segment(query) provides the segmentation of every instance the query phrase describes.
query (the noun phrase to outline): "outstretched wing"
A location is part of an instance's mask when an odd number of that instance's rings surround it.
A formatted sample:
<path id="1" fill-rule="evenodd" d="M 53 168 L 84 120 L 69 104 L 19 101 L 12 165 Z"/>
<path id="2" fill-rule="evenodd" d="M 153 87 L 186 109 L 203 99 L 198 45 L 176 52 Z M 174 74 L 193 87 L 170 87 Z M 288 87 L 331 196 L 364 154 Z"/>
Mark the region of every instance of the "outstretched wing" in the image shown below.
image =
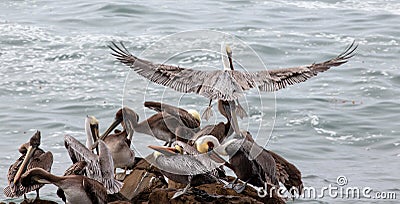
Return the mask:
<path id="1" fill-rule="evenodd" d="M 193 92 L 198 93 L 204 81 L 208 78 L 215 75 L 214 71 L 202 71 L 185 68 L 183 68 L 176 66 L 160 64 L 156 64 L 146 60 L 140 59 L 132 55 L 126 48 L 123 44 L 117 45 L 112 42 L 113 46 L 109 46 L 113 51 L 112 55 L 116 57 L 121 62 L 129 66 L 140 75 L 148 79 L 153 82 L 169 87 L 177 91 L 187 93 L 191 93 Z"/>
<path id="2" fill-rule="evenodd" d="M 100 165 L 98 160 L 99 160 L 98 156 L 91 151 L 84 145 L 77 140 L 73 137 L 69 135 L 65 135 L 64 139 L 64 143 L 73 163 L 75 163 L 79 161 L 85 161 L 87 164 L 86 168 L 86 172 L 88 177 L 96 180 L 102 182 L 102 177 Z"/>
<path id="3" fill-rule="evenodd" d="M 266 91 L 271 92 L 276 91 L 280 89 L 286 88 L 287 86 L 306 81 L 307 80 L 317 75 L 318 73 L 323 72 L 334 66 L 338 66 L 347 62 L 347 60 L 354 56 L 354 52 L 359 45 L 354 42 L 350 45 L 349 45 L 347 49 L 336 57 L 321 63 L 316 63 L 306 66 L 302 66 L 290 68 L 271 70 L 252 72 L 246 74 L 251 76 L 258 87 L 262 91 Z"/>

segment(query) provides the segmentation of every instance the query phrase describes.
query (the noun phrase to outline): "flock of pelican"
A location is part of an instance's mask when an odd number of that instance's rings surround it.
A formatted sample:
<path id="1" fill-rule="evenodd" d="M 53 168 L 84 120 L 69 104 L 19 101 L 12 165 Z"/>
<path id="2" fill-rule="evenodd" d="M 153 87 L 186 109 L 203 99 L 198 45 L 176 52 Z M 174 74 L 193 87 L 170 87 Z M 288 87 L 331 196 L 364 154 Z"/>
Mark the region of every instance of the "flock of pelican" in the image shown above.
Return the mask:
<path id="1" fill-rule="evenodd" d="M 186 93 L 195 93 L 208 98 L 210 102 L 203 115 L 203 119 L 208 119 L 211 115 L 212 101 L 218 101 L 218 110 L 228 121 L 201 127 L 201 116 L 197 111 L 184 109 L 157 102 L 146 101 L 143 106 L 158 112 L 140 123 L 138 114 L 128 107 L 124 107 L 116 112 L 114 121 L 100 136 L 98 120 L 93 116 L 87 116 L 85 123 L 86 140 L 84 144 L 69 134 L 64 136 L 65 147 L 72 161 L 72 166 L 68 168 L 63 176 L 57 176 L 50 173 L 54 155 L 39 148 L 42 136 L 38 130 L 27 143 L 21 145 L 19 149 L 21 156 L 10 166 L 8 174 L 8 185 L 4 189 L 4 194 L 8 197 L 20 197 L 31 191 L 36 191 L 39 199 L 39 189 L 46 184 L 52 184 L 58 187 L 57 194 L 65 203 L 107 203 L 107 194 L 118 193 L 124 183 L 116 178 L 116 169 L 121 167 L 126 175 L 128 169 L 133 169 L 138 160 L 130 146 L 135 132 L 143 133 L 164 141 L 164 146 L 148 146 L 156 152 L 145 158 L 156 167 L 170 180 L 187 185 L 184 189 L 178 190 L 173 199 L 187 192 L 191 187 L 207 183 L 221 183 L 241 194 L 248 183 L 255 187 L 279 187 L 280 183 L 288 189 L 294 188 L 301 192 L 303 185 L 300 171 L 291 163 L 277 154 L 257 144 L 253 139 L 250 132 L 240 129 L 237 117 L 247 117 L 246 113 L 237 100 L 244 95 L 244 91 L 255 88 L 269 93 L 306 80 L 332 67 L 341 65 L 354 55 L 357 45 L 353 42 L 344 52 L 332 59 L 319 63 L 291 68 L 250 72 L 241 72 L 234 69 L 234 62 L 231 49 L 227 45 L 223 70 L 211 71 L 203 71 L 162 64 L 158 64 L 136 57 L 129 52 L 122 43 L 118 45 L 114 43 L 110 47 L 116 59 L 128 66 L 140 75 L 155 83 Z M 227 183 L 224 167 L 231 169 L 236 175 L 235 181 Z M 122 131 L 117 129 L 118 124 L 122 126 Z M 239 178 L 242 182 L 238 183 Z"/>

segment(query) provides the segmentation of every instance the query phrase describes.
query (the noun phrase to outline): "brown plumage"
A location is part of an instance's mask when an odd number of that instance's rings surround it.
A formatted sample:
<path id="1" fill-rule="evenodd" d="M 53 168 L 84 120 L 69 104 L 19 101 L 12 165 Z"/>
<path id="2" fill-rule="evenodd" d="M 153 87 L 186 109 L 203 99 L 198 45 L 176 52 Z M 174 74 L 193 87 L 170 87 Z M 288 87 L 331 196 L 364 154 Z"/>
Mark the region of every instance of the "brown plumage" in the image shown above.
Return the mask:
<path id="1" fill-rule="evenodd" d="M 193 134 L 199 131 L 200 123 L 201 123 L 200 119 L 200 115 L 196 111 L 192 110 L 187 110 L 170 105 L 163 103 L 158 102 L 146 101 L 144 104 L 144 106 L 150 109 L 154 110 L 158 112 L 155 118 L 164 117 L 160 121 L 159 127 L 169 132 L 173 138 L 175 135 L 177 140 L 186 141 L 192 138 Z"/>
<path id="2" fill-rule="evenodd" d="M 224 156 L 229 156 L 229 163 L 224 164 L 229 168 L 233 170 L 237 177 L 233 183 L 229 185 L 239 193 L 240 193 L 244 190 L 247 183 L 260 187 L 268 186 L 269 187 L 279 185 L 276 175 L 276 165 L 275 161 L 271 155 L 258 145 L 244 138 L 240 139 L 231 139 L 220 145 L 218 141 L 215 137 L 208 135 L 199 138 L 195 143 L 197 148 L 201 153 L 216 154 Z M 243 185 L 235 185 L 238 178 L 246 183 Z"/>
<path id="3" fill-rule="evenodd" d="M 39 190 L 44 184 L 35 184 L 26 186 L 22 186 L 20 182 L 20 177 L 24 172 L 36 167 L 42 168 L 49 172 L 50 172 L 53 161 L 53 156 L 51 152 L 45 152 L 39 148 L 40 145 L 41 135 L 38 130 L 30 139 L 30 141 L 21 145 L 19 151 L 22 155 L 15 163 L 10 166 L 8 173 L 8 185 L 4 189 L 4 194 L 8 197 L 19 197 L 31 191 L 36 190 L 37 194 L 37 198 L 39 198 Z"/>
<path id="4" fill-rule="evenodd" d="M 66 200 L 66 203 L 82 203 L 103 204 L 107 203 L 107 191 L 103 185 L 97 181 L 88 178 L 80 175 L 56 176 L 39 168 L 33 168 L 25 173 L 21 178 L 21 184 L 27 186 L 38 183 L 47 184 L 53 184 L 62 189 L 64 192 Z"/>
<path id="5" fill-rule="evenodd" d="M 87 164 L 87 162 L 83 161 L 78 161 L 70 166 L 65 172 L 63 176 L 76 175 L 84 175 L 85 171 L 85 168 Z M 56 193 L 65 203 L 66 201 L 66 197 L 64 191 L 60 188 L 58 188 Z"/>
<path id="6" fill-rule="evenodd" d="M 264 150 L 266 149 L 262 150 L 265 151 L 269 153 L 274 159 L 276 164 L 276 177 L 280 183 L 282 183 L 290 193 L 292 188 L 296 188 L 297 192 L 301 193 L 303 189 L 303 185 L 301 177 L 301 173 L 299 169 L 293 164 L 289 162 L 281 156 L 270 150 Z M 253 139 L 251 134 L 247 131 L 245 131 L 243 135 L 244 135 L 247 140 L 251 142 L 255 142 Z"/>
<path id="7" fill-rule="evenodd" d="M 122 123 L 123 126 L 133 131 L 153 136 L 158 139 L 166 141 L 166 144 L 172 144 L 172 142 L 176 140 L 175 132 L 178 127 L 187 127 L 195 131 L 199 127 L 200 123 L 200 119 L 196 119 L 192 114 L 185 110 L 180 108 L 169 105 L 156 102 L 145 102 L 145 106 L 158 112 L 142 122 L 138 122 L 139 118 L 138 114 L 133 111 L 132 109 L 125 107 L 119 110 L 116 114 L 114 122 L 110 126 L 102 136 L 101 138 L 105 138 L 118 124 Z"/>

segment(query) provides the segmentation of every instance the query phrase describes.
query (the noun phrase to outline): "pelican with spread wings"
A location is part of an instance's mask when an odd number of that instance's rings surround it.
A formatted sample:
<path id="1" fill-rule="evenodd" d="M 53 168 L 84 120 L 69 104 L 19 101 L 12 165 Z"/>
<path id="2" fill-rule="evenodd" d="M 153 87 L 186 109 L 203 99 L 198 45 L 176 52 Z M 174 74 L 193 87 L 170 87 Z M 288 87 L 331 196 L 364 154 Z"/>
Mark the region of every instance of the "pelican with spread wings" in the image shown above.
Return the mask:
<path id="1" fill-rule="evenodd" d="M 171 65 L 161 64 L 157 64 L 137 57 L 131 54 L 123 44 L 118 45 L 114 43 L 110 47 L 113 51 L 112 55 L 117 59 L 131 68 L 140 75 L 155 83 L 169 87 L 177 91 L 185 93 L 196 93 L 201 95 L 210 99 L 210 106 L 212 100 L 220 100 L 232 102 L 238 102 L 238 99 L 243 96 L 244 91 L 257 87 L 260 91 L 273 92 L 304 81 L 315 76 L 319 73 L 327 70 L 332 67 L 340 65 L 347 62 L 353 55 L 358 45 L 353 42 L 340 54 L 336 57 L 320 63 L 314 63 L 310 65 L 279 69 L 248 72 L 234 71 L 231 47 L 226 46 L 226 51 L 229 62 L 229 66 L 224 64 L 224 70 L 203 71 Z M 233 122 L 237 124 L 236 117 L 236 106 L 231 106 L 231 111 L 233 114 Z M 235 128 L 235 133 L 240 134 L 239 128 Z M 205 113 L 207 120 L 209 109 L 209 107 Z M 245 115 L 238 113 L 239 117 Z M 238 103 L 237 107 L 241 107 Z"/>

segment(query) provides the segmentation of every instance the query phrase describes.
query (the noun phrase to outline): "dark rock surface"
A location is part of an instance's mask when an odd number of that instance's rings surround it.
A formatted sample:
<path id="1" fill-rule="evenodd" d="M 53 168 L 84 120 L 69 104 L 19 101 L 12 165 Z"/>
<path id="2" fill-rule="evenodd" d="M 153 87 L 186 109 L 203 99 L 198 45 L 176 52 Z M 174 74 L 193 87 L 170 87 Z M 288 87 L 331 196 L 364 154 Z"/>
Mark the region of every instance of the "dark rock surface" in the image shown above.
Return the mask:
<path id="1" fill-rule="evenodd" d="M 143 158 L 135 167 L 133 171 L 124 179 L 124 185 L 119 194 L 109 195 L 109 201 L 128 201 L 132 203 L 169 203 L 173 204 L 190 203 L 272 203 L 285 203 L 282 199 L 277 197 L 269 198 L 268 196 L 263 198 L 259 197 L 256 190 L 249 186 L 240 194 L 236 193 L 234 190 L 225 188 L 222 184 L 204 184 L 190 189 L 186 194 L 171 200 L 171 199 L 178 190 L 184 188 L 186 185 L 170 181 L 167 183 L 161 173 L 156 167 L 152 166 L 146 161 Z M 234 177 L 229 177 L 228 181 L 234 180 Z"/>

